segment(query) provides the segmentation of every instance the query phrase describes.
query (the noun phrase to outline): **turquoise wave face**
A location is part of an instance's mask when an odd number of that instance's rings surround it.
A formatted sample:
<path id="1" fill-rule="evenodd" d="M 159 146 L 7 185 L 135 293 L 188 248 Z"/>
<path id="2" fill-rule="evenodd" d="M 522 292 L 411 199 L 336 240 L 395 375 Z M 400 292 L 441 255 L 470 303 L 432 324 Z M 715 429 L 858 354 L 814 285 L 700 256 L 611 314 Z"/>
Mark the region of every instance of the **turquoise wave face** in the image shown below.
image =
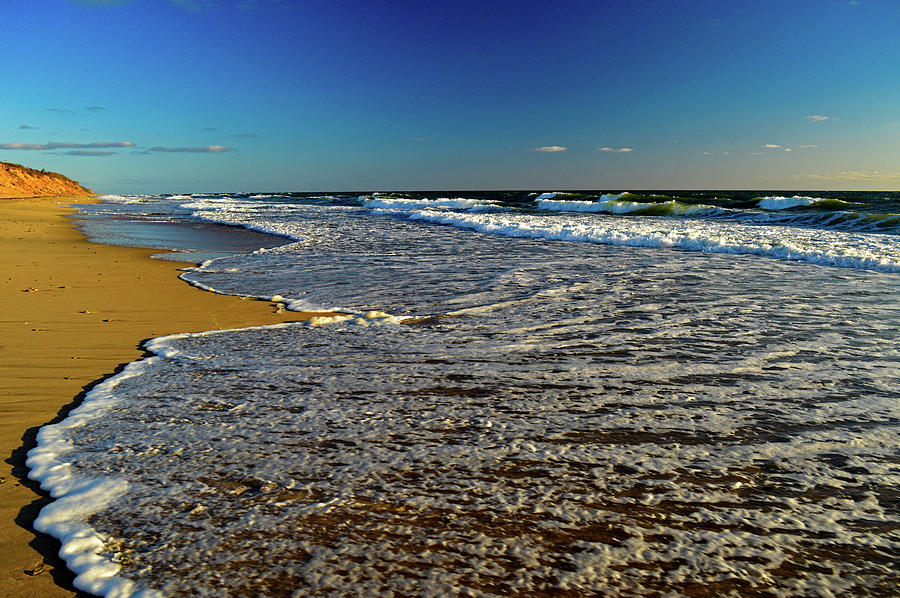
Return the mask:
<path id="1" fill-rule="evenodd" d="M 675 192 L 623 192 L 607 193 L 574 191 L 567 192 L 422 192 L 363 194 L 350 197 L 332 196 L 333 201 L 397 211 L 405 209 L 453 209 L 471 212 L 508 210 L 606 214 L 610 216 L 638 217 L 643 216 L 737 221 L 747 224 L 788 226 L 892 234 L 900 234 L 900 193 L 873 193 L 832 192 L 815 194 L 740 192 L 729 191 Z M 283 197 L 307 200 L 304 196 L 286 193 Z"/>
<path id="2" fill-rule="evenodd" d="M 900 233 L 900 202 L 894 197 L 865 197 L 853 196 L 843 199 L 829 197 L 791 196 L 756 196 L 748 198 L 698 196 L 694 197 L 631 193 L 591 195 L 583 193 L 548 193 L 533 202 L 538 210 L 565 212 L 600 213 L 617 215 L 666 217 L 731 220 L 762 225 L 780 225 L 852 231 L 868 231 L 884 233 Z"/>
<path id="3" fill-rule="evenodd" d="M 758 204 L 759 209 L 742 209 L 684 202 L 672 199 L 656 202 L 643 202 L 621 199 L 607 200 L 602 198 L 598 201 L 549 199 L 535 202 L 538 210 L 565 212 L 600 213 L 636 216 L 653 216 L 710 219 L 726 219 L 762 225 L 773 224 L 853 231 L 869 231 L 887 233 L 900 232 L 900 214 L 862 212 L 849 209 L 864 205 L 840 200 L 825 200 L 807 203 L 775 202 L 770 199 L 761 199 Z M 876 204 L 876 209 L 885 206 Z"/>

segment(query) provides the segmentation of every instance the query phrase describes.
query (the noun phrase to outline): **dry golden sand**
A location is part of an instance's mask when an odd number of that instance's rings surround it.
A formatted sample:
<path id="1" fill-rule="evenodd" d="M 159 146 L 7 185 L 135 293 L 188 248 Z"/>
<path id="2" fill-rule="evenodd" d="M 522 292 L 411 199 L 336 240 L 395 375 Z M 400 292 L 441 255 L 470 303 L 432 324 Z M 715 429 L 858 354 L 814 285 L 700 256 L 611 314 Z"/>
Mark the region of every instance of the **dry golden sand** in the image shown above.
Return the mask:
<path id="1" fill-rule="evenodd" d="M 91 200 L 83 197 L 54 198 L 0 199 L 0 261 L 2 310 L 0 314 L 0 452 L 3 456 L 0 490 L 0 596 L 47 597 L 80 595 L 71 586 L 72 577 L 56 556 L 59 546 L 55 540 L 31 530 L 32 520 L 49 499 L 27 476 L 24 460 L 39 427 L 64 415 L 95 382 L 113 373 L 122 365 L 142 357 L 141 340 L 171 333 L 242 327 L 304 319 L 308 314 L 278 313 L 272 303 L 218 295 L 198 290 L 177 279 L 180 263 L 149 259 L 150 250 L 90 244 L 65 215 L 75 212 L 67 205 Z"/>

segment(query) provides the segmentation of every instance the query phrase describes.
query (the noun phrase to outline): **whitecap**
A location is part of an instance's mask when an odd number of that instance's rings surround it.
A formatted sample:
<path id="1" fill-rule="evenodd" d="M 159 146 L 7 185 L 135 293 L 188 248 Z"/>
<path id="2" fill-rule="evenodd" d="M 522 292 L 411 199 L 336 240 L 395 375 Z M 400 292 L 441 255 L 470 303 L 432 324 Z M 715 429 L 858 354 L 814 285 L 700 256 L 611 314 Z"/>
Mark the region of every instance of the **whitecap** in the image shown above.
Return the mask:
<path id="1" fill-rule="evenodd" d="M 763 209 L 770 210 L 783 210 L 803 206 L 809 206 L 826 200 L 824 198 L 801 196 L 783 197 L 785 196 L 767 196 L 760 199 L 758 206 Z"/>

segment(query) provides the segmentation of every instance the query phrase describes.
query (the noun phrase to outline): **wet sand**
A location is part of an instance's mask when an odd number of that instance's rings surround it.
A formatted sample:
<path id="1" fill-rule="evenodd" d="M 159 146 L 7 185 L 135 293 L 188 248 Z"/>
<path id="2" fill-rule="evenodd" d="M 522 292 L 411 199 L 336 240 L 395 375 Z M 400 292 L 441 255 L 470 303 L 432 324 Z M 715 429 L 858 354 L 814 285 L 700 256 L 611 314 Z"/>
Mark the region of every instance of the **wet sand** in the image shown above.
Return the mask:
<path id="1" fill-rule="evenodd" d="M 60 546 L 54 539 L 32 531 L 31 524 L 41 507 L 51 500 L 28 478 L 24 462 L 39 427 L 63 417 L 96 382 L 116 372 L 118 368 L 141 357 L 140 341 L 165 334 L 243 327 L 306 319 L 310 315 L 293 312 L 277 313 L 276 304 L 219 295 L 195 289 L 176 277 L 185 264 L 148 258 L 159 250 L 101 245 L 88 242 L 66 215 L 76 212 L 68 205 L 90 201 L 82 196 L 19 199 L 0 199 L 0 308 L 0 454 L 4 455 L 0 478 L 0 596 L 47 597 L 82 595 L 71 586 L 72 577 L 56 554 Z"/>

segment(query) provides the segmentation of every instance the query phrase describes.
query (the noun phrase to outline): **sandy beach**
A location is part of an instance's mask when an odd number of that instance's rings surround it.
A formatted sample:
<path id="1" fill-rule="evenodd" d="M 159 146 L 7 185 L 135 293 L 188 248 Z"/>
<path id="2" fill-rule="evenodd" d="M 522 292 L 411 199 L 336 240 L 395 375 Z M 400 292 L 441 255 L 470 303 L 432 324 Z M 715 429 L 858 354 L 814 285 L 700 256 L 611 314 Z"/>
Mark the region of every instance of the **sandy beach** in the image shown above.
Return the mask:
<path id="1" fill-rule="evenodd" d="M 97 381 L 114 373 L 122 365 L 140 358 L 144 352 L 138 347 L 144 339 L 172 333 L 243 327 L 304 319 L 305 314 L 290 312 L 279 314 L 271 303 L 218 295 L 195 289 L 177 278 L 181 263 L 148 258 L 159 251 L 90 244 L 65 215 L 76 212 L 68 205 L 90 201 L 83 197 L 0 198 L 0 262 L 2 266 L 2 315 L 0 328 L 0 452 L 4 457 L 0 483 L 0 595 L 24 597 L 79 596 L 71 584 L 72 577 L 56 554 L 60 546 L 54 539 L 31 531 L 31 521 L 50 498 L 28 479 L 24 461 L 39 427 L 64 416 Z"/>

